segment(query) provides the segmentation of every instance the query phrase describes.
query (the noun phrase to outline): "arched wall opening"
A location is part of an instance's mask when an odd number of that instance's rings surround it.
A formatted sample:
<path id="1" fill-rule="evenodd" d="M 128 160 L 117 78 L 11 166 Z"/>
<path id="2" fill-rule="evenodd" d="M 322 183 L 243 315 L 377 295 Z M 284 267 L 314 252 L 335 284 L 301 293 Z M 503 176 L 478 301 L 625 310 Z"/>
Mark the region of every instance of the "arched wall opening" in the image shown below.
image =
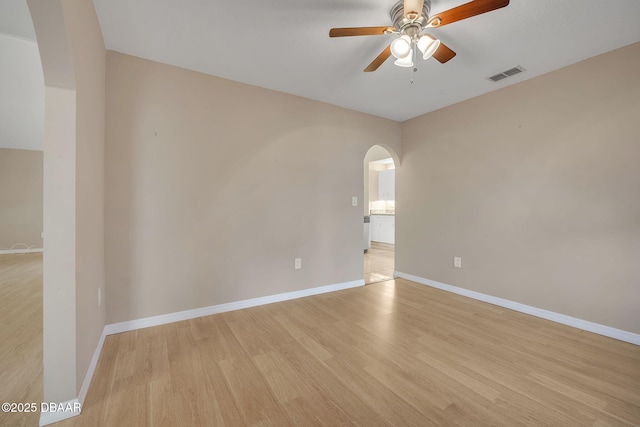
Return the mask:
<path id="1" fill-rule="evenodd" d="M 364 249 L 363 272 L 365 284 L 373 283 L 393 279 L 395 264 L 395 173 L 396 166 L 399 162 L 398 157 L 392 149 L 378 145 L 373 145 L 365 154 L 363 165 L 364 196 L 363 200 L 364 212 L 364 230 L 363 243 Z"/>
<path id="2" fill-rule="evenodd" d="M 63 412 L 41 412 L 40 425 L 45 425 L 79 414 L 91 379 L 92 369 L 96 362 L 105 322 L 105 305 L 100 297 L 104 284 L 104 186 L 105 48 L 93 3 L 89 0 L 27 0 L 37 38 L 45 83 L 45 100 L 43 198 L 43 325 L 43 402 L 67 403 Z"/>
<path id="3" fill-rule="evenodd" d="M 60 402 L 76 399 L 75 340 L 75 143 L 76 101 L 74 73 L 61 2 L 28 1 L 38 42 L 45 82 L 45 108 L 43 198 L 43 228 L 44 232 L 43 281 L 43 401 Z"/>

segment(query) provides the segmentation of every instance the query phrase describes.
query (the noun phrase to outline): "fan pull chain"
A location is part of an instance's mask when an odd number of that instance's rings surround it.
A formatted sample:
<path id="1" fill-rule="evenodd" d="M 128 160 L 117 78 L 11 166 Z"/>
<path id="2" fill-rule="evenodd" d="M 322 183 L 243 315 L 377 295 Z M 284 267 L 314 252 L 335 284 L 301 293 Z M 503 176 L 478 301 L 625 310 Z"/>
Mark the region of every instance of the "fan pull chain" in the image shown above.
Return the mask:
<path id="1" fill-rule="evenodd" d="M 417 68 L 415 65 L 417 62 L 417 54 L 416 49 L 417 51 L 417 47 L 414 43 L 413 54 L 413 58 L 412 60 L 414 65 L 411 67 L 410 78 L 410 84 L 413 84 L 414 82 L 414 73 L 417 72 Z"/>

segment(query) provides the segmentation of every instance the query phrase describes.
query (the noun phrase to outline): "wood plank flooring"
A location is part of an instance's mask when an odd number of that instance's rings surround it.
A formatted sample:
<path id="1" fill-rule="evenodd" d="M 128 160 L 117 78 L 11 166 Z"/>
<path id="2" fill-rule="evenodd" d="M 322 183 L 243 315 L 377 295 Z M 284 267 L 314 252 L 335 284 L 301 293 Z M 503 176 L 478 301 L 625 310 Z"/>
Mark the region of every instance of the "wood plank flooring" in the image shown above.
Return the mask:
<path id="1" fill-rule="evenodd" d="M 369 284 L 393 279 L 395 257 L 394 253 L 395 245 L 378 242 L 371 242 L 371 248 L 364 255 L 364 278 L 365 284 Z"/>
<path id="2" fill-rule="evenodd" d="M 38 413 L 10 413 L 0 412 L 0 426 L 38 426 L 43 391 L 42 380 L 42 369 L 43 365 L 42 350 L 42 253 L 19 255 L 0 255 L 0 403 L 8 402 L 37 403 Z"/>
<path id="3" fill-rule="evenodd" d="M 640 425 L 640 347 L 398 279 L 358 288 L 205 317 L 107 337 L 81 416 L 58 423 L 62 426 L 495 426 L 621 426 Z"/>

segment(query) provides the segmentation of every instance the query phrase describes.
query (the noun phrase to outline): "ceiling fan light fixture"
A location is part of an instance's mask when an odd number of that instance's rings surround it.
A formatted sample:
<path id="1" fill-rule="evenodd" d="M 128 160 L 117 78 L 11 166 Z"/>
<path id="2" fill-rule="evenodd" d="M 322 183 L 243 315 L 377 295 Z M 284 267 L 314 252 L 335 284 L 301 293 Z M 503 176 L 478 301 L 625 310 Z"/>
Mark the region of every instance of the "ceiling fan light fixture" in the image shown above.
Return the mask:
<path id="1" fill-rule="evenodd" d="M 439 47 L 441 43 L 439 39 L 435 39 L 428 35 L 424 35 L 420 37 L 417 43 L 418 49 L 422 52 L 424 60 L 429 59 L 436 51 Z"/>
<path id="2" fill-rule="evenodd" d="M 411 38 L 407 35 L 402 35 L 402 36 L 393 40 L 391 44 L 391 52 L 394 57 L 398 59 L 402 59 L 410 56 L 411 50 Z"/>
<path id="3" fill-rule="evenodd" d="M 402 58 L 398 58 L 394 63 L 396 65 L 402 67 L 413 67 L 413 59 L 412 61 L 413 55 L 413 50 L 414 49 L 410 48 L 409 52 L 406 56 Z"/>
<path id="4" fill-rule="evenodd" d="M 425 60 L 433 56 L 436 60 L 442 64 L 446 63 L 456 56 L 455 52 L 432 36 L 421 33 L 428 28 L 437 28 L 480 15 L 508 6 L 511 0 L 473 0 L 435 15 L 431 15 L 431 6 L 432 0 L 396 0 L 390 11 L 390 16 L 393 26 L 375 27 L 332 28 L 329 33 L 329 37 L 341 37 L 392 34 L 397 34 L 401 36 L 393 40 L 363 71 L 370 72 L 377 70 L 386 60 L 393 56 L 398 59 L 395 64 L 401 66 L 411 66 L 410 63 L 417 62 L 417 55 L 418 49 Z M 416 59 L 412 59 L 411 55 L 416 55 Z"/>

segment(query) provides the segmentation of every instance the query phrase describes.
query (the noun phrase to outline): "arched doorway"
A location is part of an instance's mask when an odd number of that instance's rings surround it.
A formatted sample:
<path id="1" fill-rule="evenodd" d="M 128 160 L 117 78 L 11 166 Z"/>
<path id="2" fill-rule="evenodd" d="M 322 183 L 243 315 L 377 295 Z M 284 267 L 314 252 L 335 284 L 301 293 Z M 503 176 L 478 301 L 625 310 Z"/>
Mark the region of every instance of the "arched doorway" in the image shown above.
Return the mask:
<path id="1" fill-rule="evenodd" d="M 79 414 L 95 367 L 105 321 L 105 305 L 101 299 L 104 282 L 104 186 L 105 49 L 93 2 L 89 1 L 67 2 L 60 0 L 27 0 L 37 39 L 45 85 L 43 200 L 44 255 L 43 260 L 43 402 L 61 404 L 62 410 L 42 410 L 39 425 L 47 425 Z"/>
<path id="2" fill-rule="evenodd" d="M 393 279 L 393 275 L 395 264 L 395 174 L 396 162 L 392 156 L 391 152 L 382 146 L 377 145 L 370 148 L 365 155 L 363 166 L 364 172 L 364 207 L 365 211 L 363 272 L 365 284 L 369 284 Z"/>

